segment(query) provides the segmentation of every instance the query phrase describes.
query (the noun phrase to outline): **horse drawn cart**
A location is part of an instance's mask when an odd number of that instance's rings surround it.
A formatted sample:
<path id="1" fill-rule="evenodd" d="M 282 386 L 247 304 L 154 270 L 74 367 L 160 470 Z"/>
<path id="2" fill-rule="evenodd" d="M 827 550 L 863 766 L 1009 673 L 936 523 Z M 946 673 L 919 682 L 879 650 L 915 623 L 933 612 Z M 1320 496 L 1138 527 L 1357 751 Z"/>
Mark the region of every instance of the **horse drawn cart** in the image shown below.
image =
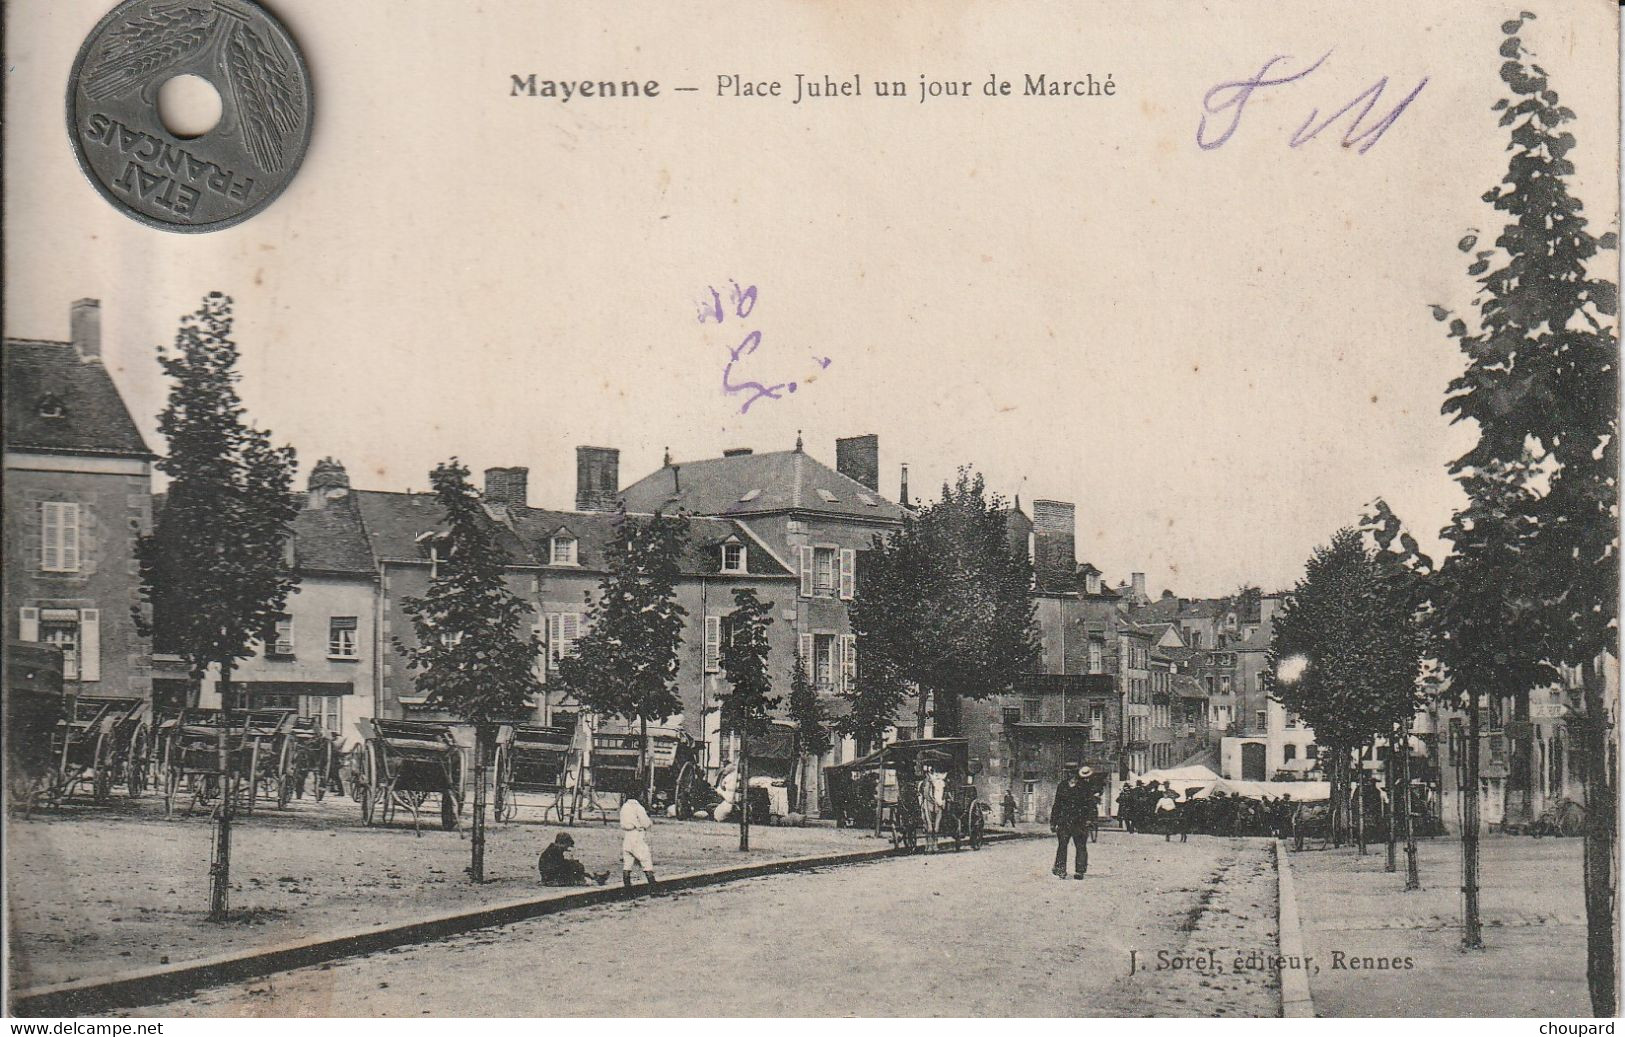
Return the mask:
<path id="1" fill-rule="evenodd" d="M 555 814 L 561 824 L 574 818 L 573 792 L 576 784 L 570 778 L 575 755 L 575 723 L 550 726 L 519 724 L 501 729 L 496 752 L 494 791 L 494 817 L 503 823 L 517 818 L 518 809 L 517 794 L 522 793 L 545 798 L 543 818 Z"/>
<path id="2" fill-rule="evenodd" d="M 412 814 L 414 832 L 419 834 L 420 810 L 432 794 L 439 797 L 441 827 L 448 831 L 456 829 L 460 813 L 465 770 L 463 750 L 454 737 L 452 725 L 444 722 L 389 720 L 367 717 L 357 721 L 363 738 L 362 761 L 358 781 L 363 823 L 369 826 L 390 823 L 399 807 Z"/>
<path id="3" fill-rule="evenodd" d="M 968 741 L 963 738 L 929 738 L 896 741 L 842 768 L 850 773 L 876 771 L 875 797 L 876 834 L 890 833 L 894 848 L 936 850 L 948 839 L 956 852 L 964 842 L 974 850 L 980 849 L 985 839 L 987 806 L 977 794 L 968 763 Z"/>
<path id="4" fill-rule="evenodd" d="M 162 777 L 166 811 L 172 813 L 180 796 L 189 793 L 187 811 L 225 795 L 251 815 L 260 798 L 274 799 L 279 808 L 286 808 L 295 787 L 294 753 L 296 712 L 288 709 L 231 710 L 187 708 L 165 719 L 159 726 L 159 770 Z M 222 744 L 225 754 L 222 768 Z"/>
<path id="5" fill-rule="evenodd" d="M 691 818 L 695 811 L 713 803 L 717 799 L 704 777 L 704 764 L 700 745 L 682 729 L 651 728 L 648 732 L 648 755 L 653 780 L 647 780 L 642 763 L 641 737 L 638 732 L 597 732 L 593 734 L 590 766 L 590 787 L 583 792 L 594 808 L 602 809 L 592 797 L 601 792 L 625 795 L 635 792 L 642 795 L 647 784 L 653 789 L 652 802 L 644 804 L 653 812 L 664 812 L 674 807 L 676 817 Z"/>
<path id="6" fill-rule="evenodd" d="M 123 784 L 132 798 L 146 789 L 150 734 L 147 703 L 141 698 L 52 694 L 33 690 L 12 693 L 7 723 L 21 751 L 10 762 L 20 773 L 18 787 L 27 810 L 43 801 L 53 805 L 87 790 L 95 803 L 107 803 L 116 784 Z"/>

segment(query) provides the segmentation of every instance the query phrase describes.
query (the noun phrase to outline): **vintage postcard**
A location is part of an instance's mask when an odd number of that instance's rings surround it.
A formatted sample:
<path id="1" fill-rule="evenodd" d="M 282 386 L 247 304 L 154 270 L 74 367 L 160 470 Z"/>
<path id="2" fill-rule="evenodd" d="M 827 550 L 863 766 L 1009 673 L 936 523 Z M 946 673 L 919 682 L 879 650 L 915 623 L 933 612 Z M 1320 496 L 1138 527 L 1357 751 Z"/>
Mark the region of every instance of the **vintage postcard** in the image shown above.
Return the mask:
<path id="1" fill-rule="evenodd" d="M 695 1017 L 1534 1017 L 1548 1034 L 1609 1033 L 1618 1005 L 1620 20 L 1608 0 L 1269 3 L 1262 0 L 563 2 L 559 0 L 15 0 L 5 6 L 4 599 L 6 1012 L 48 1019 Z"/>

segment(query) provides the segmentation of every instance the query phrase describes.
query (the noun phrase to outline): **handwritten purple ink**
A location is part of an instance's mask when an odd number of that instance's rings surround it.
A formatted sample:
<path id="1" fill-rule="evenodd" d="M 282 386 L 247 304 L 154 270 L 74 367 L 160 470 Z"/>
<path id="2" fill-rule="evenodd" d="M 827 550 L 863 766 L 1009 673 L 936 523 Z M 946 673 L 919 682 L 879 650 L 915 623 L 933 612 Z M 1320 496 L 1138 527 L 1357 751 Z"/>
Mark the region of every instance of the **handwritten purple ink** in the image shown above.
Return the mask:
<path id="1" fill-rule="evenodd" d="M 1329 51 L 1302 71 L 1274 78 L 1266 78 L 1273 66 L 1289 57 L 1279 55 L 1271 58 L 1253 77 L 1217 84 L 1204 95 L 1196 139 L 1198 146 L 1204 150 L 1215 150 L 1227 143 L 1239 127 L 1246 104 L 1258 89 L 1283 85 L 1303 79 L 1318 69 L 1333 52 Z M 1361 129 L 1390 81 L 1385 75 L 1331 115 L 1312 127 L 1321 110 L 1316 106 L 1288 142 L 1290 147 L 1296 148 L 1317 136 L 1329 126 L 1364 102 L 1364 106 L 1352 120 L 1341 141 L 1344 147 L 1358 146 L 1357 153 L 1363 154 L 1374 146 L 1429 82 L 1427 76 L 1391 111 L 1373 125 Z M 1230 112 L 1228 125 L 1215 138 L 1209 135 L 1208 118 Z"/>
<path id="2" fill-rule="evenodd" d="M 752 329 L 739 344 L 728 350 L 729 358 L 723 369 L 722 386 L 724 395 L 751 394 L 740 407 L 740 414 L 747 413 L 753 404 L 762 399 L 782 399 L 785 393 L 795 393 L 800 386 L 796 381 L 790 381 L 768 384 L 758 380 L 734 380 L 735 365 L 755 355 L 762 342 L 762 331 Z M 759 298 L 757 285 L 742 286 L 736 281 L 730 281 L 729 300 L 735 319 L 748 319 L 753 313 Z M 709 300 L 700 302 L 697 307 L 699 323 L 711 321 L 721 325 L 728 317 L 721 295 L 715 287 L 708 286 Z M 813 356 L 822 371 L 830 365 L 831 358 Z"/>

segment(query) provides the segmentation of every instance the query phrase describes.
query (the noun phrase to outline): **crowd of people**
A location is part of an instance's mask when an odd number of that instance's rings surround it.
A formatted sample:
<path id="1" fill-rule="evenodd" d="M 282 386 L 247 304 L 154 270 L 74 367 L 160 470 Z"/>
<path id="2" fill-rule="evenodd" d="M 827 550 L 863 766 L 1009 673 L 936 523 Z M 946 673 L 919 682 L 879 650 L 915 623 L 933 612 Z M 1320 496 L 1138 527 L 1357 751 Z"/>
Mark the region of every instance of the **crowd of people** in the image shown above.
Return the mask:
<path id="1" fill-rule="evenodd" d="M 1292 833 L 1294 815 L 1301 804 L 1288 795 L 1258 799 L 1233 796 L 1219 790 L 1209 797 L 1196 798 L 1201 786 L 1192 786 L 1181 789 L 1154 780 L 1149 782 L 1137 781 L 1122 788 L 1116 798 L 1117 816 L 1127 832 L 1161 834 L 1168 840 L 1177 835 L 1185 840 L 1191 833 L 1228 836 L 1265 836 L 1288 837 Z"/>

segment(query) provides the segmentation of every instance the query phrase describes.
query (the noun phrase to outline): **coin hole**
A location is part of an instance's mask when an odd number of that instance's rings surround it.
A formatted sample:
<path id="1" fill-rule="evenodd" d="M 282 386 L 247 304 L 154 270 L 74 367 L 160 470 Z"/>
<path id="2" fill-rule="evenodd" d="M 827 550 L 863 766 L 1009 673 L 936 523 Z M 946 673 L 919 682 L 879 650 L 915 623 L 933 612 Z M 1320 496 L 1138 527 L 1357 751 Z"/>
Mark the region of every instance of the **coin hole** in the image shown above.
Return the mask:
<path id="1" fill-rule="evenodd" d="M 160 119 L 168 132 L 180 139 L 196 138 L 212 130 L 219 122 L 222 112 L 222 103 L 219 93 L 209 81 L 196 75 L 184 74 L 170 78 L 160 88 L 158 95 L 158 110 Z"/>

